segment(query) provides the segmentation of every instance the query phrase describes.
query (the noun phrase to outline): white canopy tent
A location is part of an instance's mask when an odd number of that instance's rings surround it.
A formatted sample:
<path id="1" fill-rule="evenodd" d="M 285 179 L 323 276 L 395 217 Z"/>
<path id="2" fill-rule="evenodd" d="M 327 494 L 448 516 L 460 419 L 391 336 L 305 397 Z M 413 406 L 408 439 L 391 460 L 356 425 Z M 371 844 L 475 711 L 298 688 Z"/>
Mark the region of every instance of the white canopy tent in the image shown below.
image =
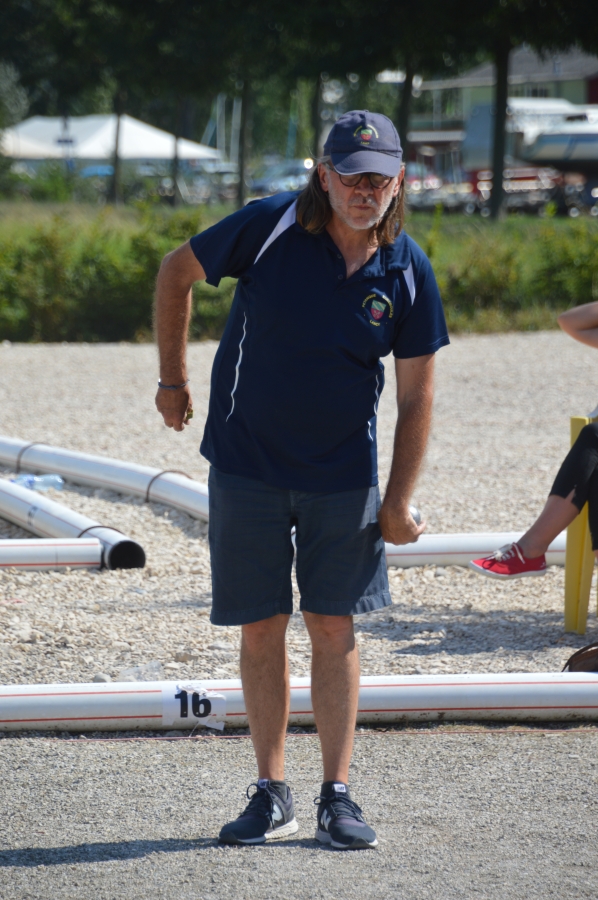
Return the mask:
<path id="1" fill-rule="evenodd" d="M 113 159 L 116 137 L 117 115 L 106 115 L 94 115 L 68 118 L 35 116 L 25 120 L 13 128 L 6 129 L 1 136 L 1 146 L 3 154 L 14 159 L 27 160 L 60 159 L 65 158 L 100 161 Z M 171 134 L 123 114 L 120 119 L 119 154 L 120 159 L 143 161 L 172 159 L 175 155 L 175 137 Z M 187 160 L 220 159 L 222 154 L 216 149 L 180 137 L 177 142 L 178 158 Z"/>

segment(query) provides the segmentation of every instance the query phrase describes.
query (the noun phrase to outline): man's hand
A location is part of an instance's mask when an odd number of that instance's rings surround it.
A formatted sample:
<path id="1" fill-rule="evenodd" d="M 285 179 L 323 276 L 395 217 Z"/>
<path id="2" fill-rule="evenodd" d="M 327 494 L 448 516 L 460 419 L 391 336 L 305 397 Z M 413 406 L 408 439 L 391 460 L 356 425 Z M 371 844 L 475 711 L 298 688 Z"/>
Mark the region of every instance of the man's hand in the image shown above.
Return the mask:
<path id="1" fill-rule="evenodd" d="M 173 428 L 176 432 L 181 432 L 189 422 L 193 414 L 193 405 L 190 391 L 188 386 L 173 391 L 161 388 L 158 389 L 155 400 L 156 407 L 163 417 L 165 425 Z"/>
<path id="2" fill-rule="evenodd" d="M 388 543 L 399 545 L 416 542 L 426 527 L 426 522 L 422 522 L 418 527 L 410 513 L 408 507 L 392 507 L 390 503 L 383 502 L 378 514 L 378 519 L 384 540 Z"/>

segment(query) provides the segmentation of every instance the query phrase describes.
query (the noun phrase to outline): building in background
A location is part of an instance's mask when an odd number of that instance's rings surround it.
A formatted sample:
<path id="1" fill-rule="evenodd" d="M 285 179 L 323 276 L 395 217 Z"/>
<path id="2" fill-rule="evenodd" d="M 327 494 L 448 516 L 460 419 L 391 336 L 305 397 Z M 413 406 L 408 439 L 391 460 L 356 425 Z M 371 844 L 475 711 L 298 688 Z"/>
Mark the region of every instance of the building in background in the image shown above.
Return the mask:
<path id="1" fill-rule="evenodd" d="M 454 78 L 431 80 L 414 79 L 412 112 L 408 137 L 411 144 L 410 159 L 432 169 L 439 174 L 449 173 L 454 167 L 472 117 L 482 108 L 492 109 L 496 79 L 493 63 L 487 61 Z M 509 98 L 548 98 L 561 99 L 577 105 L 598 104 L 598 57 L 577 50 L 541 56 L 525 45 L 514 50 L 510 56 Z M 377 77 L 380 82 L 402 82 L 405 73 L 383 72 Z"/>
<path id="2" fill-rule="evenodd" d="M 575 49 L 570 51 L 541 56 L 525 45 L 514 50 L 510 56 L 509 73 L 509 97 L 548 98 L 563 99 L 578 105 L 598 104 L 598 58 Z M 429 92 L 432 98 L 431 106 L 437 108 L 436 122 L 442 125 L 443 111 L 450 99 L 451 120 L 466 121 L 474 107 L 493 102 L 496 79 L 493 62 L 486 62 L 461 75 L 451 79 L 423 81 L 419 89 L 422 94 Z M 429 114 L 426 120 L 423 116 L 415 116 L 411 124 L 414 129 L 419 127 L 418 119 L 428 127 L 432 124 Z"/>
<path id="3" fill-rule="evenodd" d="M 572 215 L 586 209 L 598 215 L 598 57 L 575 49 L 542 57 L 525 45 L 512 51 L 509 65 L 507 131 L 504 180 L 508 208 L 542 211 L 548 202 L 559 199 L 558 207 Z M 456 77 L 425 81 L 417 75 L 413 80 L 412 103 L 408 134 L 407 187 L 411 207 L 430 208 L 436 203 L 470 211 L 478 209 L 487 214 L 492 180 L 491 166 L 496 78 L 494 64 L 487 61 Z M 405 72 L 384 71 L 376 77 L 380 83 L 404 83 Z"/>

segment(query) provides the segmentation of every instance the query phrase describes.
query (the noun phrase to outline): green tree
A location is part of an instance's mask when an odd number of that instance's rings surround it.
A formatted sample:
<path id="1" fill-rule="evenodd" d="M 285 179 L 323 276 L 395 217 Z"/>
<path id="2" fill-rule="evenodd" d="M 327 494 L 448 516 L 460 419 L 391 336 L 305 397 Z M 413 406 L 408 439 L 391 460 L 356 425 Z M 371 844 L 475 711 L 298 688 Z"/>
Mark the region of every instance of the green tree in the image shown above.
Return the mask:
<path id="1" fill-rule="evenodd" d="M 0 62 L 0 129 L 17 123 L 23 119 L 27 113 L 29 106 L 27 93 L 20 83 L 18 72 L 12 64 Z"/>

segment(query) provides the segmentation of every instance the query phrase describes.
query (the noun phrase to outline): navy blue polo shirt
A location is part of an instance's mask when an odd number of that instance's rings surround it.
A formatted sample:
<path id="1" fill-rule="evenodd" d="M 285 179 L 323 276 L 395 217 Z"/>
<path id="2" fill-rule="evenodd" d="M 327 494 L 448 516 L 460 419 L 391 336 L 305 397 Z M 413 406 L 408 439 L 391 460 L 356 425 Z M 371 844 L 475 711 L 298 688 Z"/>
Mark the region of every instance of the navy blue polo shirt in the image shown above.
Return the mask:
<path id="1" fill-rule="evenodd" d="M 191 247 L 206 274 L 207 283 L 216 286 L 225 275 L 239 279 L 230 314 L 213 366 L 209 411 L 200 452 L 220 471 L 259 480 L 277 487 L 312 492 L 342 491 L 377 485 L 376 414 L 385 376 L 381 358 L 392 352 L 399 359 L 431 354 L 449 342 L 440 296 L 429 260 L 412 239 L 402 232 L 393 244 L 379 249 L 363 267 L 347 279 L 344 259 L 328 233 L 310 234 L 296 222 L 296 193 L 285 193 L 251 203 L 190 240 Z"/>

